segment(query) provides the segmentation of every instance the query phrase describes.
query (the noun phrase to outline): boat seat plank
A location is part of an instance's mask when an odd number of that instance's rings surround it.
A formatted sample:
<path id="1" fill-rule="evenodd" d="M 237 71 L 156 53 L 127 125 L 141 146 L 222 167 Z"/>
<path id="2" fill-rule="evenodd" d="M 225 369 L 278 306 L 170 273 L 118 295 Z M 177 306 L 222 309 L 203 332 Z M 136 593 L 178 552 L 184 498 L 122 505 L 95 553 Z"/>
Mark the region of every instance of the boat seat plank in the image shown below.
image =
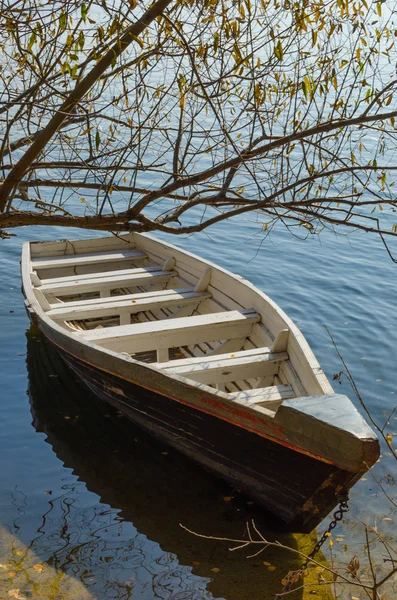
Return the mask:
<path id="1" fill-rule="evenodd" d="M 104 252 L 97 252 L 58 256 L 48 257 L 32 258 L 31 262 L 33 269 L 38 270 L 69 267 L 101 263 L 117 262 L 129 259 L 133 261 L 146 259 L 147 255 L 142 251 L 135 249 L 120 249 Z"/>
<path id="2" fill-rule="evenodd" d="M 78 283 L 93 279 L 97 279 L 114 276 L 122 277 L 126 275 L 148 273 L 155 273 L 163 270 L 161 266 L 149 266 L 151 267 L 135 268 L 135 267 L 114 271 L 106 271 L 94 273 L 76 274 L 64 276 L 47 278 L 40 278 L 41 285 L 56 284 L 61 284 L 70 282 L 74 282 Z"/>
<path id="3" fill-rule="evenodd" d="M 79 294 L 89 292 L 99 292 L 114 289 L 121 287 L 134 287 L 142 285 L 150 285 L 156 283 L 166 283 L 173 277 L 178 275 L 176 271 L 164 271 L 159 267 L 149 267 L 145 269 L 129 269 L 121 271 L 79 275 L 72 277 L 42 280 L 42 285 L 38 288 L 45 294 L 65 295 L 72 294 Z"/>
<path id="4" fill-rule="evenodd" d="M 197 356 L 174 360 L 170 363 L 161 363 L 155 365 L 159 368 L 168 368 L 188 367 L 203 363 L 210 364 L 213 362 L 232 360 L 237 360 L 246 357 L 252 357 L 264 355 L 268 355 L 271 351 L 269 347 L 261 347 L 257 348 L 253 348 L 246 350 L 242 350 L 230 353 L 224 353 L 216 355 L 211 353 L 203 356 Z"/>
<path id="5" fill-rule="evenodd" d="M 116 302 L 126 300 L 133 302 L 134 301 L 143 300 L 147 300 L 151 298 L 160 298 L 165 295 L 176 294 L 187 294 L 195 291 L 193 287 L 187 287 L 185 288 L 179 288 L 160 290 L 151 290 L 147 292 L 141 292 L 125 294 L 119 294 L 110 296 L 106 299 L 106 303 Z M 61 305 L 68 308 L 89 307 L 103 304 L 104 300 L 101 298 L 95 297 L 97 298 L 91 298 L 76 300 L 66 300 L 61 302 L 50 302 L 50 309 L 60 308 Z"/>
<path id="6" fill-rule="evenodd" d="M 208 361 L 205 356 L 198 361 L 186 359 L 184 365 L 175 366 L 173 363 L 183 361 L 172 361 L 167 367 L 167 371 L 206 384 L 235 381 L 267 376 L 277 374 L 279 367 L 281 361 L 288 359 L 288 353 L 275 353 L 263 352 L 263 347 L 260 352 L 255 353 L 251 351 L 235 353 L 240 356 L 228 355 L 223 359 L 224 355 L 210 356 Z M 161 368 L 161 364 L 156 365 Z"/>
<path id="7" fill-rule="evenodd" d="M 258 388 L 246 390 L 239 392 L 235 392 L 227 395 L 235 400 L 247 404 L 260 404 L 263 402 L 270 402 L 294 398 L 295 394 L 292 387 L 289 385 L 276 385 L 263 388 Z"/>
<path id="8" fill-rule="evenodd" d="M 122 296 L 112 297 L 107 298 L 106 301 L 102 298 L 75 303 L 55 304 L 46 314 L 56 320 L 75 320 L 95 318 L 108 317 L 121 314 L 121 313 L 129 315 L 144 311 L 165 307 L 196 305 L 209 297 L 209 293 L 199 293 L 192 291 L 163 290 L 160 292 L 154 292 L 142 294 L 130 294 Z"/>
<path id="9" fill-rule="evenodd" d="M 176 318 L 171 320 L 151 321 L 128 325 L 97 329 L 83 332 L 76 332 L 76 335 L 82 335 L 84 339 L 100 345 L 117 352 L 126 351 L 131 353 L 197 344 L 207 342 L 249 335 L 253 325 L 260 320 L 260 316 L 252 308 L 240 311 L 229 311 L 195 316 Z"/>

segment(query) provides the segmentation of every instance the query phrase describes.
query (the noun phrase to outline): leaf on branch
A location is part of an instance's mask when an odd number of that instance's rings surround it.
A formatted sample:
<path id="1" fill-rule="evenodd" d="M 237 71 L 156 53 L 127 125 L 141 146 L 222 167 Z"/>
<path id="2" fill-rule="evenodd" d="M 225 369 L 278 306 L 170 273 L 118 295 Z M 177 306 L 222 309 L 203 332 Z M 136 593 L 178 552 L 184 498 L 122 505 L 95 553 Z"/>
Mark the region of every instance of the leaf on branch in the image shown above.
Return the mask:
<path id="1" fill-rule="evenodd" d="M 274 48 L 274 53 L 276 57 L 278 60 L 282 61 L 284 56 L 284 51 L 280 40 L 278 40 L 278 41 Z"/>
<path id="2" fill-rule="evenodd" d="M 62 12 L 59 18 L 59 24 L 60 28 L 62 31 L 66 29 L 67 23 L 67 14 L 64 12 Z"/>
<path id="3" fill-rule="evenodd" d="M 301 86 L 302 84 L 302 90 L 304 95 L 307 100 L 310 94 L 311 97 L 311 92 L 312 90 L 309 78 L 306 75 L 303 80 Z"/>
<path id="4" fill-rule="evenodd" d="M 134 35 L 133 37 L 132 35 L 133 40 L 138 43 L 142 50 L 144 47 L 144 43 L 139 37 Z"/>
<path id="5" fill-rule="evenodd" d="M 29 40 L 28 45 L 28 49 L 31 51 L 34 44 L 35 44 L 37 37 L 35 32 L 33 32 L 30 37 Z"/>
<path id="6" fill-rule="evenodd" d="M 86 4 L 83 3 L 81 7 L 81 16 L 84 22 L 86 21 L 88 12 L 88 8 Z"/>
<path id="7" fill-rule="evenodd" d="M 93 128 L 93 126 L 90 127 L 86 129 L 81 133 L 78 135 L 83 136 L 84 136 L 88 134 Z"/>
<path id="8" fill-rule="evenodd" d="M 352 578 L 356 578 L 360 565 L 360 563 L 358 559 L 357 560 L 357 555 L 354 555 L 347 567 L 347 569 Z"/>
<path id="9" fill-rule="evenodd" d="M 314 47 L 317 41 L 317 37 L 318 35 L 317 31 L 313 30 L 312 31 L 312 47 Z"/>

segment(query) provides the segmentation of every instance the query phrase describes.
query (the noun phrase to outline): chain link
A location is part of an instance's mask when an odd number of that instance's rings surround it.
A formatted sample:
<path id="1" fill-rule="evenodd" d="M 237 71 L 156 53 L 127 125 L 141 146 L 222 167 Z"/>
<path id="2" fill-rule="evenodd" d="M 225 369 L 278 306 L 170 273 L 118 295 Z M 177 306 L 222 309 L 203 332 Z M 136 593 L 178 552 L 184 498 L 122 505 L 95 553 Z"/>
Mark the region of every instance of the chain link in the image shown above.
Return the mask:
<path id="1" fill-rule="evenodd" d="M 339 494 L 338 497 L 339 504 L 337 509 L 333 514 L 333 518 L 329 525 L 315 545 L 310 553 L 297 571 L 289 572 L 285 579 L 286 583 L 280 593 L 276 595 L 274 600 L 279 600 L 285 593 L 290 591 L 293 585 L 303 577 L 303 573 L 307 569 L 310 562 L 319 551 L 327 539 L 331 534 L 331 532 L 343 518 L 344 514 L 349 511 L 348 500 L 348 493 L 343 494 Z"/>

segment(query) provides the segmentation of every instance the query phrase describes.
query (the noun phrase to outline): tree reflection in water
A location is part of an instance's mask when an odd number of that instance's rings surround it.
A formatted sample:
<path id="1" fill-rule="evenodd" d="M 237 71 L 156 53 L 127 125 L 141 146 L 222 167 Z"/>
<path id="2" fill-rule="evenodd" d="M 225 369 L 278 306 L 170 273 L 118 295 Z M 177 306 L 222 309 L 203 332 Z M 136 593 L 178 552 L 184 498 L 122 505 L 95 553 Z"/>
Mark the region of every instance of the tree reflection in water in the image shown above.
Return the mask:
<path id="1" fill-rule="evenodd" d="M 280 580 L 284 573 L 295 566 L 290 556 L 281 558 L 276 549 L 249 562 L 239 553 L 230 553 L 225 544 L 216 544 L 193 537 L 179 527 L 180 521 L 191 529 L 214 535 L 243 536 L 246 519 L 255 517 L 261 529 L 268 528 L 262 516 L 243 498 L 228 499 L 233 495 L 229 486 L 219 481 L 187 459 L 147 436 L 132 423 L 98 400 L 69 372 L 52 348 L 36 329 L 30 329 L 27 335 L 27 362 L 29 377 L 29 395 L 34 428 L 43 434 L 64 466 L 57 466 L 56 473 L 46 473 L 47 481 L 52 477 L 54 490 L 47 490 L 48 509 L 41 518 L 41 524 L 26 542 L 30 549 L 58 573 L 66 573 L 82 583 L 95 599 L 135 599 L 194 600 L 222 598 L 233 600 L 271 595 L 280 590 Z M 17 513 L 13 529 L 20 539 L 30 537 L 22 531 L 22 524 L 32 520 L 35 509 L 29 506 L 29 498 L 15 492 L 13 499 Z M 285 542 L 296 545 L 294 538 L 284 535 Z M 277 565 L 277 569 L 267 569 L 270 564 Z"/>

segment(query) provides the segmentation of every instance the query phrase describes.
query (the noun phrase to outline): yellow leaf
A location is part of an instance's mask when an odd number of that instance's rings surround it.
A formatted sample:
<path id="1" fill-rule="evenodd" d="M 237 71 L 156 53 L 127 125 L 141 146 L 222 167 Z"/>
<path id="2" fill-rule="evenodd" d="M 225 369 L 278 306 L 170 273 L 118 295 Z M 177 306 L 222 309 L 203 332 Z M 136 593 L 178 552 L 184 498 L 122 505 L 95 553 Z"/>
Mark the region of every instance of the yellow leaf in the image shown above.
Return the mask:
<path id="1" fill-rule="evenodd" d="M 8 574 L 8 576 L 12 578 L 16 576 L 16 572 L 14 571 L 9 571 Z"/>
<path id="2" fill-rule="evenodd" d="M 83 131 L 80 135 L 81 136 L 83 136 L 90 132 L 93 128 L 93 126 L 92 126 L 88 128 Z"/>
<path id="3" fill-rule="evenodd" d="M 212 572 L 217 573 L 221 570 L 220 569 L 215 567 L 211 569 Z"/>
<path id="4" fill-rule="evenodd" d="M 226 502 L 230 502 L 232 499 L 232 497 L 228 496 L 226 496 L 222 499 Z"/>
<path id="5" fill-rule="evenodd" d="M 130 4 L 132 10 L 134 10 L 136 7 L 138 3 L 137 4 L 137 0 L 129 0 L 129 4 Z"/>
<path id="6" fill-rule="evenodd" d="M 274 54 L 278 60 L 282 61 L 283 59 L 284 53 L 282 45 L 280 40 L 278 40 L 278 41 L 274 48 Z"/>
<path id="7" fill-rule="evenodd" d="M 266 561 L 263 561 L 263 564 L 266 566 L 271 566 L 271 563 Z"/>
<path id="8" fill-rule="evenodd" d="M 271 571 L 277 570 L 276 569 L 277 567 L 273 565 L 269 565 L 271 566 L 268 566 L 268 570 Z"/>
<path id="9" fill-rule="evenodd" d="M 316 43 L 317 39 L 317 31 L 313 30 L 312 31 L 312 47 L 314 47 Z"/>
<path id="10" fill-rule="evenodd" d="M 142 50 L 144 48 L 144 44 L 142 40 L 138 37 L 136 36 L 132 36 L 135 42 L 136 41 L 140 46 Z"/>
<path id="11" fill-rule="evenodd" d="M 381 4 L 379 1 L 376 5 L 376 8 L 378 16 L 381 16 L 382 15 L 382 11 Z"/>
<path id="12" fill-rule="evenodd" d="M 386 436 L 385 436 L 388 443 L 390 447 L 392 446 L 393 438 L 391 434 L 389 433 L 387 433 Z"/>
<path id="13" fill-rule="evenodd" d="M 201 565 L 200 564 L 200 562 L 196 560 L 195 560 L 191 562 L 193 563 L 192 564 L 195 566 Z"/>
<path id="14" fill-rule="evenodd" d="M 23 555 L 23 552 L 22 551 L 18 551 L 17 550 L 16 555 L 19 556 Z"/>
<path id="15" fill-rule="evenodd" d="M 35 564 L 34 566 L 33 564 L 33 569 L 38 572 L 40 573 L 44 571 L 44 566 L 41 564 Z"/>

